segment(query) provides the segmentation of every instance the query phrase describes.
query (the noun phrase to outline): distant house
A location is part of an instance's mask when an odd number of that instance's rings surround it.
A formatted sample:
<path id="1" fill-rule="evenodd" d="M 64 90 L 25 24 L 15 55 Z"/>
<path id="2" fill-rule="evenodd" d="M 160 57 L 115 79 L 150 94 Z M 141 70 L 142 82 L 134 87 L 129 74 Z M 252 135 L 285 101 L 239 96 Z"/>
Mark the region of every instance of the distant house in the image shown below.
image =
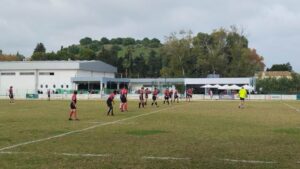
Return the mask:
<path id="1" fill-rule="evenodd" d="M 285 78 L 283 77 L 290 79 L 292 78 L 292 76 L 291 72 L 287 71 L 262 71 L 264 72 L 260 72 L 255 75 L 256 78 L 261 79 L 270 78 L 274 78 L 278 79 L 281 78 Z"/>

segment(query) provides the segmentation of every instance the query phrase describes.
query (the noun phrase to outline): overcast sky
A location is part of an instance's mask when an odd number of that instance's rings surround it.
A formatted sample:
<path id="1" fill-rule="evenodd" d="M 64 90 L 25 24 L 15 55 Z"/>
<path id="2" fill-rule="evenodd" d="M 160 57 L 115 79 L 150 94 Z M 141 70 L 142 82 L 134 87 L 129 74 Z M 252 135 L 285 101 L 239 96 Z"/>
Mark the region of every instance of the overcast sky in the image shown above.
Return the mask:
<path id="1" fill-rule="evenodd" d="M 25 56 L 30 56 L 38 42 L 42 42 L 48 51 L 57 51 L 61 45 L 66 46 L 73 44 L 78 44 L 80 39 L 84 37 L 90 37 L 98 40 L 102 37 L 114 38 L 115 37 L 131 37 L 139 39 L 146 37 L 159 39 L 163 42 L 165 37 L 172 32 L 182 30 L 192 30 L 195 34 L 199 32 L 211 33 L 213 29 L 222 27 L 229 28 L 231 24 L 244 29 L 248 39 L 250 48 L 255 48 L 259 54 L 265 58 L 265 62 L 268 68 L 273 64 L 278 64 L 290 62 L 296 71 L 300 72 L 300 30 L 300 1 L 296 0 L 104 0 L 0 0 L 0 48 L 5 53 L 10 53 L 14 54 L 18 51 Z"/>

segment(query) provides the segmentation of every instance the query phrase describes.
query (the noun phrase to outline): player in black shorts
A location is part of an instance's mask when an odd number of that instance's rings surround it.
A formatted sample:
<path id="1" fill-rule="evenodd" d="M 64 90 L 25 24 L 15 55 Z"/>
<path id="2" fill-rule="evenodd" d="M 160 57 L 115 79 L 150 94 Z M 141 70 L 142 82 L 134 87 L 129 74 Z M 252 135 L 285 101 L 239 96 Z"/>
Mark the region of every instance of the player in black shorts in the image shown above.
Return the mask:
<path id="1" fill-rule="evenodd" d="M 174 95 L 174 103 L 176 99 L 178 104 L 179 103 L 179 99 L 178 92 L 175 88 Z"/>
<path id="2" fill-rule="evenodd" d="M 144 87 L 142 87 L 140 91 L 139 89 L 139 109 L 141 106 L 141 104 L 144 109 L 144 96 L 145 90 L 144 92 Z"/>
<path id="3" fill-rule="evenodd" d="M 147 105 L 148 96 L 150 93 L 149 89 L 147 87 L 145 90 L 145 103 L 143 104 Z"/>
<path id="4" fill-rule="evenodd" d="M 110 115 L 110 111 L 112 116 L 114 116 L 113 110 L 113 106 L 112 103 L 114 103 L 114 98 L 117 93 L 116 89 L 115 91 L 112 92 L 114 93 L 111 93 L 107 100 L 107 105 L 109 109 L 107 113 L 107 117 L 108 116 Z"/>
<path id="5" fill-rule="evenodd" d="M 165 102 L 167 102 L 169 106 L 169 90 L 167 87 L 164 92 L 164 100 L 163 104 L 165 104 Z"/>
<path id="6" fill-rule="evenodd" d="M 14 103 L 14 99 L 13 88 L 14 87 L 10 86 L 9 91 L 9 95 L 10 103 Z"/>
<path id="7" fill-rule="evenodd" d="M 172 104 L 173 101 L 172 98 L 173 100 L 173 90 L 172 88 L 169 92 L 169 98 Z"/>
<path id="8" fill-rule="evenodd" d="M 128 111 L 127 108 L 127 94 L 128 92 L 126 88 L 124 86 L 120 93 L 120 101 L 121 99 L 120 108 L 121 112 Z"/>
<path id="9" fill-rule="evenodd" d="M 152 107 L 155 103 L 156 107 L 159 107 L 156 100 L 157 100 L 157 96 L 159 92 L 157 88 L 155 87 L 153 92 L 152 93 L 152 105 L 151 103 Z"/>
<path id="10" fill-rule="evenodd" d="M 74 115 L 75 120 L 79 120 L 77 117 L 77 110 L 76 112 L 77 106 L 76 107 L 77 101 L 77 91 L 74 91 L 72 96 L 72 100 L 70 104 L 70 109 L 71 109 L 70 111 L 69 120 L 73 120 L 72 118 Z"/>

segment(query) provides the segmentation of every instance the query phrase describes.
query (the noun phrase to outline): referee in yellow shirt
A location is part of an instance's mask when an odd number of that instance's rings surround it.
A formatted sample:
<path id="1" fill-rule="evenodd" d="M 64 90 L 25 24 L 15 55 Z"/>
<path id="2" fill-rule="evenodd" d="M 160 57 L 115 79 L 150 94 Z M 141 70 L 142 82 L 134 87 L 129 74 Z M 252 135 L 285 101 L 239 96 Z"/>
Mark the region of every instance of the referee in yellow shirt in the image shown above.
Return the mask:
<path id="1" fill-rule="evenodd" d="M 239 91 L 239 93 L 240 101 L 241 101 L 239 105 L 239 108 L 244 108 L 244 105 L 245 99 L 247 96 L 247 91 L 246 88 L 245 90 L 243 86 Z"/>

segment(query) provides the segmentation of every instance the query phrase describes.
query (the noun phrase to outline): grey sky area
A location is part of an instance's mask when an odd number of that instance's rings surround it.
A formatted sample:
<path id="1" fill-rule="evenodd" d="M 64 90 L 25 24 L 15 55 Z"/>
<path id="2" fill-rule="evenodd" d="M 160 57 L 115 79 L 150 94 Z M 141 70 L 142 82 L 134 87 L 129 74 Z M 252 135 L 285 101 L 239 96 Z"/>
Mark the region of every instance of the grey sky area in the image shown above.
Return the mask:
<path id="1" fill-rule="evenodd" d="M 131 37 L 139 39 L 146 37 L 153 38 L 157 38 L 164 41 L 164 37 L 175 31 L 183 29 L 188 30 L 192 30 L 195 34 L 199 32 L 211 33 L 213 29 L 216 29 L 221 27 L 228 28 L 233 25 L 243 29 L 250 43 L 249 44 L 251 48 L 255 48 L 260 55 L 264 56 L 267 67 L 269 67 L 273 64 L 278 64 L 290 62 L 296 71 L 300 73 L 300 57 L 298 57 L 300 50 L 300 9 L 299 11 L 300 1 L 296 0 L 179 0 L 87 0 L 0 0 L 0 48 L 5 53 L 15 53 L 18 51 L 26 56 L 30 56 L 38 42 L 42 42 L 48 51 L 57 51 L 61 45 L 66 46 L 73 44 L 78 44 L 80 39 L 87 36 L 97 40 L 103 37 L 113 38 L 116 37 Z"/>

